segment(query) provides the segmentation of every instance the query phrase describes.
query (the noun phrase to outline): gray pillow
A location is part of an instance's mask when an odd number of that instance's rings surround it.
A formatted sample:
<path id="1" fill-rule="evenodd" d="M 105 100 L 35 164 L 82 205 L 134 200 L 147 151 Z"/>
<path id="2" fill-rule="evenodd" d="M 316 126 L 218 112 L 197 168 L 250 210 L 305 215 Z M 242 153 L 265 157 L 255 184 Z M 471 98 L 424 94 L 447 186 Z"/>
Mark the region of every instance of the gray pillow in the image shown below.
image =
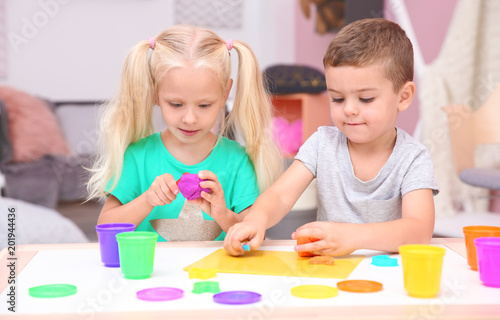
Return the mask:
<path id="1" fill-rule="evenodd" d="M 486 188 L 494 190 L 500 190 L 500 169 L 471 168 L 469 168 L 460 172 L 459 177 L 462 181 L 466 183 L 474 186 Z"/>
<path id="2" fill-rule="evenodd" d="M 12 159 L 13 153 L 12 147 L 9 136 L 8 123 L 8 116 L 6 108 L 2 100 L 0 100 L 0 168 L 10 161 Z"/>

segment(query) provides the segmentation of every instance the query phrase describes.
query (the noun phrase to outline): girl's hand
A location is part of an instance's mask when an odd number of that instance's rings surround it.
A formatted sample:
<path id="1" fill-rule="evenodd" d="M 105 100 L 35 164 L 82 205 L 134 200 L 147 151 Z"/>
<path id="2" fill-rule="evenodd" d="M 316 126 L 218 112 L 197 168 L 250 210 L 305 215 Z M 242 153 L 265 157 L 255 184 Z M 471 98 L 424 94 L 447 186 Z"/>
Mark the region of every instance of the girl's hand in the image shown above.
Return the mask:
<path id="1" fill-rule="evenodd" d="M 166 204 L 169 204 L 176 199 L 176 197 L 179 192 L 176 182 L 171 174 L 166 173 L 162 175 L 157 176 L 149 188 L 146 192 L 146 201 L 152 206 L 162 206 Z"/>
<path id="2" fill-rule="evenodd" d="M 355 228 L 353 224 L 318 221 L 314 222 L 308 223 L 298 228 L 292 235 L 292 239 L 297 240 L 298 238 L 307 237 L 320 239 L 318 241 L 295 246 L 294 250 L 298 252 L 306 251 L 318 255 L 340 256 L 348 254 L 356 250 L 355 241 L 356 237 Z"/>
<path id="3" fill-rule="evenodd" d="M 208 193 L 203 191 L 201 193 L 201 198 L 188 201 L 197 205 L 201 208 L 200 209 L 209 215 L 220 224 L 217 220 L 222 219 L 228 215 L 228 209 L 227 209 L 223 190 L 221 185 L 218 180 L 217 176 L 212 172 L 207 170 L 203 170 L 199 172 L 198 177 L 206 181 L 200 182 L 200 187 L 212 190 Z"/>

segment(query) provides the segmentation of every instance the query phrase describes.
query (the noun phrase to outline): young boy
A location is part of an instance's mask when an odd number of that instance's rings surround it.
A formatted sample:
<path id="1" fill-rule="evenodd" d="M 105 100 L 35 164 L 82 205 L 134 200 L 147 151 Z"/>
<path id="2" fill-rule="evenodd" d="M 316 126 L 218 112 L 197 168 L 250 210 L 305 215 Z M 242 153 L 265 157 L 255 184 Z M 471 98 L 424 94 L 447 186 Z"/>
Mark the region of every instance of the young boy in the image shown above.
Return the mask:
<path id="1" fill-rule="evenodd" d="M 432 160 L 427 149 L 402 130 L 395 127 L 398 113 L 408 108 L 415 93 L 415 86 L 413 82 L 413 47 L 405 32 L 396 24 L 384 19 L 357 20 L 343 28 L 331 42 L 323 59 L 330 104 L 330 114 L 335 127 L 321 127 L 304 143 L 291 166 L 267 191 L 260 195 L 243 221 L 230 228 L 224 242 L 225 250 L 232 255 L 243 255 L 242 242 L 247 242 L 253 250 L 258 248 L 265 235 L 265 230 L 279 222 L 291 209 L 299 197 L 313 179 L 317 178 L 318 198 L 317 221 L 303 225 L 292 234 L 292 239 L 310 237 L 320 239 L 315 242 L 295 246 L 295 251 L 334 256 L 344 255 L 358 249 L 367 249 L 397 252 L 400 245 L 411 243 L 429 243 L 433 233 L 434 223 L 434 207 L 433 196 L 439 192 L 434 177 Z"/>

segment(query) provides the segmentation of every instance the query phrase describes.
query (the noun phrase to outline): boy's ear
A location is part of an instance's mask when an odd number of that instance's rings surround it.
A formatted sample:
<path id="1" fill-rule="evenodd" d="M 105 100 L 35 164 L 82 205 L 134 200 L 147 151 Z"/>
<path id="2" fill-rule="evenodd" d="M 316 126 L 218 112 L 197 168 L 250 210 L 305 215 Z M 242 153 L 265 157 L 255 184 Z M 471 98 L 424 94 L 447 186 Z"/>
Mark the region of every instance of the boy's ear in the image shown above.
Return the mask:
<path id="1" fill-rule="evenodd" d="M 398 111 L 403 111 L 407 109 L 410 105 L 414 96 L 415 92 L 415 86 L 414 82 L 410 81 L 406 83 L 405 83 L 403 87 L 401 89 L 399 94 L 400 100 L 398 106 Z"/>

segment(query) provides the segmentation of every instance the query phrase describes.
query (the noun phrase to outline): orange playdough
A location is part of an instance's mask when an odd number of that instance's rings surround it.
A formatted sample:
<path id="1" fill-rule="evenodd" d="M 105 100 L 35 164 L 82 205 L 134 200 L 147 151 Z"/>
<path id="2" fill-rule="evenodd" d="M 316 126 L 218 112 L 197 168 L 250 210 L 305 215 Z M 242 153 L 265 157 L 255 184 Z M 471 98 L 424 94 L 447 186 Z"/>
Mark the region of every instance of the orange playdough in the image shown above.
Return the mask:
<path id="1" fill-rule="evenodd" d="M 307 243 L 319 241 L 319 239 L 311 237 L 302 237 L 297 239 L 297 245 L 305 244 Z M 301 257 L 312 257 L 316 256 L 315 254 L 308 252 L 298 252 L 298 256 Z"/>
<path id="2" fill-rule="evenodd" d="M 309 264 L 314 265 L 322 264 L 323 265 L 334 265 L 335 263 L 335 259 L 331 256 L 316 256 L 309 259 Z"/>

